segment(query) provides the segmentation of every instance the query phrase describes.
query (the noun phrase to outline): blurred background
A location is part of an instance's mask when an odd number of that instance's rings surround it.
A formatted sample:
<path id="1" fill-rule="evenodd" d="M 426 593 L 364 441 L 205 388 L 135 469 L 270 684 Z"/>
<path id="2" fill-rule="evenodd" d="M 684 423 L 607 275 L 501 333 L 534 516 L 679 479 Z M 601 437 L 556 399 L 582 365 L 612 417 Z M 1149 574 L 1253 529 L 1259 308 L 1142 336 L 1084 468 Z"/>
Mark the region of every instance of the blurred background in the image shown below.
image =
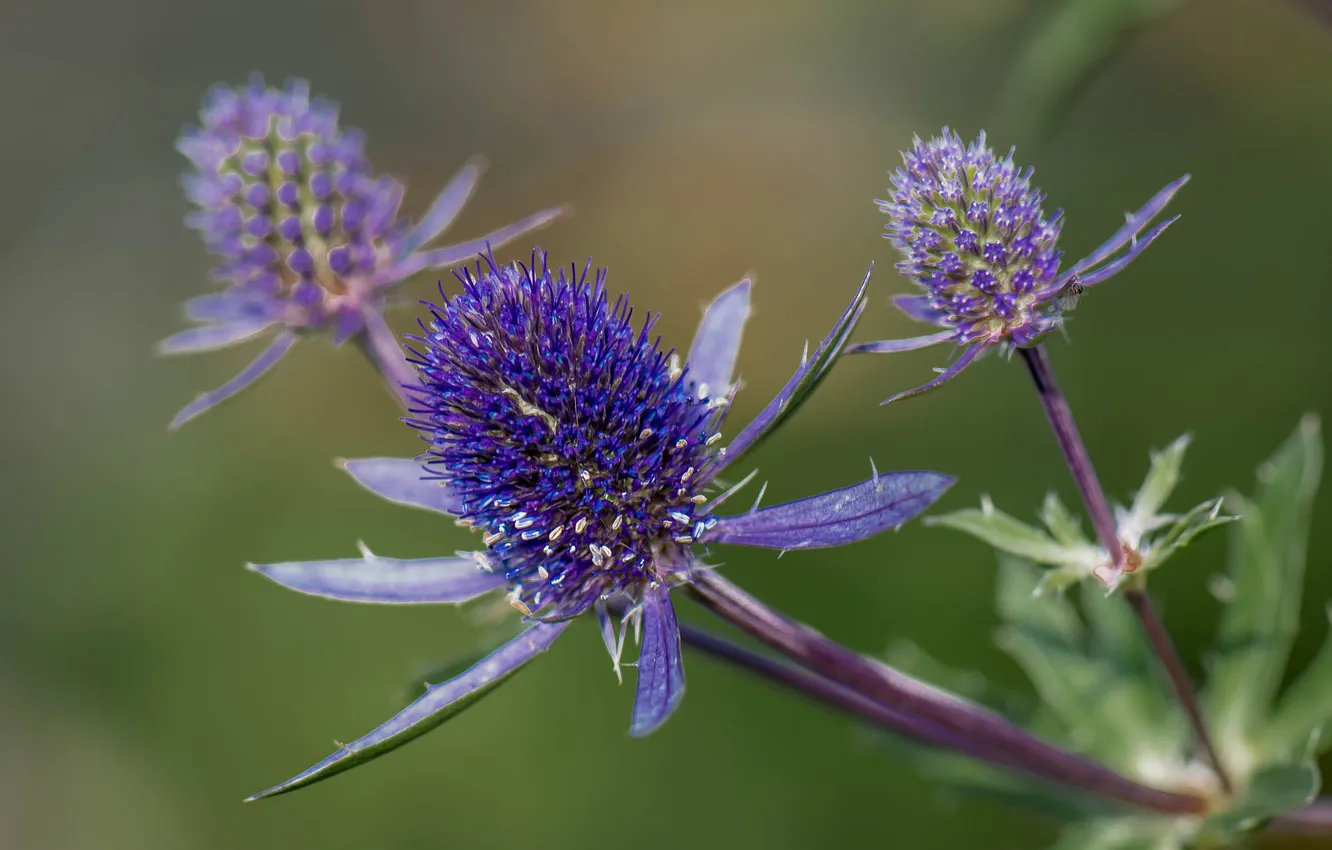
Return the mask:
<path id="1" fill-rule="evenodd" d="M 199 391 L 221 384 L 256 353 L 255 347 L 168 361 L 153 357 L 152 343 L 183 326 L 178 303 L 208 290 L 209 258 L 183 219 L 175 138 L 212 83 L 300 75 L 343 105 L 342 124 L 366 129 L 374 165 L 408 181 L 407 209 L 418 213 L 469 155 L 487 154 L 492 166 L 451 240 L 476 235 L 545 206 L 568 201 L 576 212 L 537 236 L 558 263 L 595 258 L 640 308 L 660 310 L 667 343 L 686 348 L 704 302 L 749 271 L 758 274 L 734 427 L 764 405 L 797 364 L 805 338 L 821 337 L 875 260 L 874 298 L 858 340 L 922 332 L 889 309 L 888 295 L 905 291 L 875 206 L 902 147 L 945 124 L 1017 152 L 1068 219 L 1063 247 L 1079 258 L 1171 178 L 1195 175 L 1172 209 L 1185 218 L 1126 273 L 1088 295 L 1051 353 L 1107 490 L 1125 499 L 1141 479 L 1150 449 L 1196 432 L 1177 506 L 1253 481 L 1253 467 L 1290 432 L 1302 412 L 1332 410 L 1332 287 L 1327 214 L 1332 175 L 1332 34 L 1309 4 L 1254 0 L 1161 3 L 1127 29 L 1050 26 L 1065 3 L 1024 0 L 737 0 L 677 3 L 342 1 L 320 3 L 20 0 L 0 10 L 0 286 L 0 385 L 5 507 L 0 516 L 0 848 L 554 848 L 1043 846 L 1057 825 L 976 802 L 949 800 L 836 716 L 692 654 L 688 700 L 664 730 L 644 741 L 627 738 L 632 683 L 618 688 L 593 626 L 580 622 L 555 650 L 475 709 L 392 756 L 289 797 L 243 806 L 240 798 L 293 774 L 389 716 L 434 663 L 476 650 L 503 631 L 473 611 L 345 606 L 286 593 L 242 569 L 245 562 L 354 556 L 358 539 L 384 554 L 416 558 L 469 545 L 452 523 L 377 501 L 333 468 L 332 457 L 415 454 L 418 445 L 358 352 L 310 343 L 242 397 L 171 434 L 165 423 Z M 1021 366 L 988 359 L 943 391 L 884 409 L 879 400 L 928 379 L 944 352 L 845 360 L 812 403 L 754 457 L 773 503 L 863 479 L 870 469 L 935 468 L 962 478 L 940 508 L 971 506 L 986 492 L 1010 512 L 1030 519 L 1047 488 L 1077 499 Z M 867 653 L 909 637 L 942 659 L 1026 688 L 1017 668 L 992 646 L 994 558 L 979 542 L 918 524 L 849 549 L 809 553 L 723 552 L 727 575 L 768 602 Z M 1190 548 L 1152 581 L 1158 603 L 1196 675 L 1217 614 L 1205 581 L 1223 566 L 1224 534 Z M 1318 502 L 1297 668 L 1321 642 L 1332 584 L 1332 495 Z M 1106 56 L 1075 89 L 1080 56 Z M 400 330 L 415 322 L 410 308 L 391 317 Z"/>

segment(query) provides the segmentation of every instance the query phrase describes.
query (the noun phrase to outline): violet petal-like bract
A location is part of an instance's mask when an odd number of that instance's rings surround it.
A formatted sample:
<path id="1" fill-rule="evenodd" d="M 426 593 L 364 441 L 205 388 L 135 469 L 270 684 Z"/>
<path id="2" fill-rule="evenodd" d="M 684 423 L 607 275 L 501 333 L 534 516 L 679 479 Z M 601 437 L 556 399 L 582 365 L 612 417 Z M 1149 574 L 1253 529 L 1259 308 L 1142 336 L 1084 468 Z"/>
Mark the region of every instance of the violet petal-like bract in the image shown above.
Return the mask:
<path id="1" fill-rule="evenodd" d="M 1159 224 L 1140 239 L 1133 241 L 1128 251 L 1114 260 L 1098 268 L 1078 275 L 1077 280 L 1084 288 L 1100 283 L 1116 274 L 1134 260 L 1149 246 L 1171 225 L 1180 217 L 1176 216 Z"/>
<path id="2" fill-rule="evenodd" d="M 933 334 L 911 338 L 854 344 L 846 347 L 845 354 L 851 354 L 896 353 L 921 349 L 954 339 L 956 335 L 951 329 Z"/>
<path id="3" fill-rule="evenodd" d="M 664 723 L 679 705 L 685 693 L 685 676 L 681 654 L 679 629 L 668 587 L 659 585 L 646 591 L 640 606 L 642 620 L 643 640 L 637 667 L 637 682 L 630 734 L 635 737 L 642 737 L 652 733 Z"/>
<path id="4" fill-rule="evenodd" d="M 687 358 L 690 376 L 701 394 L 706 387 L 706 396 L 721 397 L 729 391 L 740 347 L 743 329 L 750 312 L 750 292 L 752 280 L 745 278 L 718 295 L 706 309 L 697 330 Z"/>
<path id="5" fill-rule="evenodd" d="M 503 572 L 489 572 L 482 568 L 478 559 L 470 557 L 427 558 L 405 560 L 381 557 L 367 551 L 364 558 L 251 565 L 250 569 L 289 589 L 306 594 L 340 601 L 383 604 L 456 604 L 466 602 L 507 585 Z"/>
<path id="6" fill-rule="evenodd" d="M 933 305 L 928 295 L 895 295 L 892 300 L 895 307 L 907 316 L 918 321 L 934 324 L 940 324 L 948 313 Z"/>
<path id="7" fill-rule="evenodd" d="M 540 211 L 511 224 L 499 228 L 483 236 L 454 245 L 433 250 L 419 251 L 403 259 L 392 267 L 391 277 L 407 277 L 423 270 L 444 268 L 489 252 L 506 244 L 516 238 L 546 226 L 567 211 L 563 206 Z"/>
<path id="8" fill-rule="evenodd" d="M 266 318 L 242 319 L 198 326 L 174 334 L 160 341 L 157 345 L 157 353 L 164 355 L 194 353 L 221 349 L 246 341 L 263 332 L 272 326 L 273 320 Z"/>
<path id="9" fill-rule="evenodd" d="M 826 375 L 845 347 L 867 304 L 866 290 L 874 268 L 872 264 L 854 298 L 817 350 L 806 359 L 783 388 L 725 449 L 725 460 L 712 466 L 705 475 L 708 480 L 756 445 L 805 401 Z"/>
<path id="10" fill-rule="evenodd" d="M 477 157 L 470 160 L 454 175 L 440 192 L 425 213 L 396 247 L 400 257 L 405 257 L 443 233 L 455 220 L 475 190 L 484 171 L 486 164 L 483 158 Z"/>
<path id="11" fill-rule="evenodd" d="M 1158 215 L 1163 211 L 1173 197 L 1190 180 L 1190 175 L 1185 175 L 1163 188 L 1136 212 L 1126 217 L 1126 221 L 1119 230 L 1089 255 L 1076 263 L 1059 277 L 1064 282 L 1073 275 L 1077 275 L 1103 262 L 1132 240 Z"/>
<path id="12" fill-rule="evenodd" d="M 270 296 L 264 294 L 257 286 L 252 288 L 236 287 L 221 293 L 212 293 L 191 298 L 184 303 L 184 314 L 190 321 L 212 323 L 228 322 L 246 319 L 268 318 L 272 322 L 280 319 L 280 310 L 276 308 Z"/>
<path id="13" fill-rule="evenodd" d="M 939 374 L 936 378 L 925 384 L 910 390 L 899 393 L 880 403 L 884 405 L 931 390 L 956 377 L 972 363 L 981 352 L 990 347 L 988 343 L 975 343 L 969 347 L 949 366 Z"/>
<path id="14" fill-rule="evenodd" d="M 819 548 L 849 544 L 900 526 L 920 514 L 938 500 L 955 481 L 952 477 L 930 471 L 904 471 L 878 474 L 863 482 L 819 495 L 735 516 L 722 518 L 703 541 L 787 550 Z"/>
<path id="15" fill-rule="evenodd" d="M 411 459 L 389 458 L 343 460 L 340 465 L 359 484 L 378 496 L 391 502 L 457 516 L 462 512 L 462 499 L 444 481 L 425 477 L 429 475 L 419 462 Z"/>
<path id="16" fill-rule="evenodd" d="M 340 746 L 337 752 L 287 781 L 247 798 L 247 802 L 292 791 L 349 769 L 386 753 L 435 728 L 462 711 L 500 685 L 525 664 L 547 649 L 566 627 L 567 623 L 533 625 L 460 675 L 443 683 L 429 686 L 425 694 L 384 724 L 357 740 Z"/>
<path id="17" fill-rule="evenodd" d="M 235 395 L 260 378 L 287 354 L 296 343 L 298 337 L 290 331 L 283 331 L 263 353 L 232 379 L 215 390 L 202 394 L 179 412 L 168 426 L 174 430 L 211 408 Z"/>

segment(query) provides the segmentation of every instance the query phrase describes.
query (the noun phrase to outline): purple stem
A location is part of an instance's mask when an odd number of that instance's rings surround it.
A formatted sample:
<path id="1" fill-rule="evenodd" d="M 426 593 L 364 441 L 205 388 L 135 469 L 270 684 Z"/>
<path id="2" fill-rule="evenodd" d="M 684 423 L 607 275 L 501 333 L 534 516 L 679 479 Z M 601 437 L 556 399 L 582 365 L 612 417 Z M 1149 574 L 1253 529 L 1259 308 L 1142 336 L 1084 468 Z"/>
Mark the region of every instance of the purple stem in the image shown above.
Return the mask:
<path id="1" fill-rule="evenodd" d="M 856 701 L 873 701 L 883 712 L 882 719 L 907 735 L 1055 783 L 1063 784 L 1165 814 L 1201 813 L 1207 804 L 1198 797 L 1159 790 L 1139 784 L 1081 756 L 1059 749 L 990 711 L 917 681 L 882 663 L 863 656 L 770 609 L 712 571 L 698 571 L 688 589 L 694 598 L 714 613 L 812 671 L 854 693 Z"/>
<path id="2" fill-rule="evenodd" d="M 1326 836 L 1332 833 L 1332 797 L 1322 797 L 1302 809 L 1278 816 L 1267 825 L 1265 831 L 1278 834 L 1312 836 Z"/>
<path id="3" fill-rule="evenodd" d="M 356 338 L 363 351 L 380 374 L 388 388 L 406 409 L 414 406 L 409 388 L 419 387 L 419 376 L 408 360 L 404 349 L 379 310 L 371 308 L 364 311 L 364 327 Z"/>
<path id="4" fill-rule="evenodd" d="M 1059 387 L 1049 358 L 1043 345 L 1018 349 L 1028 367 L 1047 417 L 1091 519 L 1102 546 L 1108 551 L 1117 570 L 1123 570 L 1127 562 L 1126 552 L 1118 537 L 1114 517 L 1075 423 L 1066 399 Z M 1230 793 L 1232 785 L 1219 757 L 1205 724 L 1194 689 L 1182 660 L 1170 636 L 1157 614 L 1145 587 L 1130 587 L 1124 589 L 1124 594 L 1165 671 L 1172 687 L 1191 724 L 1196 741 L 1209 760 L 1224 790 Z"/>

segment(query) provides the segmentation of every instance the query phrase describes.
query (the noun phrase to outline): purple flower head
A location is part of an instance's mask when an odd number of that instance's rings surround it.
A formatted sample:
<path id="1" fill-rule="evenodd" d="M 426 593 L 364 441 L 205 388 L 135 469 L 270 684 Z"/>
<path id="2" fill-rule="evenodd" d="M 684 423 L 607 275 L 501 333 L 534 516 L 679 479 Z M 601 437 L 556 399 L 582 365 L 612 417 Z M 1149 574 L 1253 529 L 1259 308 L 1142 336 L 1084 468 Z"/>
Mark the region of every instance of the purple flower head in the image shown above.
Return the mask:
<path id="1" fill-rule="evenodd" d="M 185 219 L 218 259 L 212 276 L 229 287 L 222 293 L 199 297 L 185 304 L 187 317 L 201 325 L 170 337 L 159 345 L 163 353 L 184 353 L 223 348 L 276 328 L 278 334 L 267 351 L 236 379 L 183 409 L 172 425 L 177 426 L 237 392 L 271 368 L 303 333 L 328 330 L 338 345 L 363 331 L 368 311 L 382 311 L 387 291 L 420 271 L 447 267 L 544 225 L 560 214 L 560 209 L 546 210 L 472 241 L 450 248 L 422 249 L 453 223 L 484 170 L 479 160 L 468 164 L 455 176 L 418 223 L 398 214 L 404 186 L 392 177 L 375 175 L 364 152 L 364 135 L 354 129 L 339 130 L 337 105 L 310 97 L 308 83 L 293 79 L 282 90 L 268 88 L 257 75 L 246 88 L 215 87 L 206 97 L 199 127 L 188 128 L 177 145 L 195 168 L 182 179 L 188 199 L 199 208 Z"/>
<path id="2" fill-rule="evenodd" d="M 554 276 L 545 268 L 510 265 L 481 274 L 462 273 L 463 293 L 432 309 L 433 320 L 415 341 L 422 380 L 421 417 L 413 422 L 430 445 L 428 465 L 460 497 L 462 520 L 482 533 L 495 568 L 503 571 L 522 610 L 563 618 L 577 614 L 614 592 L 625 592 L 637 602 L 651 585 L 672 583 L 675 573 L 689 568 L 688 547 L 718 523 L 705 507 L 703 470 L 711 464 L 726 396 L 701 395 L 686 371 L 651 336 L 657 317 L 649 315 L 637 330 L 626 297 L 609 298 L 603 272 Z"/>
<path id="3" fill-rule="evenodd" d="M 485 549 L 458 557 L 400 561 L 365 553 L 362 559 L 277 564 L 255 568 L 276 582 L 305 593 L 348 601 L 392 603 L 457 603 L 500 589 L 529 624 L 525 631 L 465 673 L 437 686 L 387 723 L 294 778 L 257 796 L 286 792 L 359 764 L 438 725 L 550 645 L 578 614 L 594 611 L 618 676 L 628 626 L 641 634 L 631 735 L 647 735 L 665 722 L 683 697 L 685 683 L 679 632 L 670 591 L 705 570 L 703 544 L 730 543 L 783 550 L 828 547 L 861 540 L 915 517 L 943 494 L 953 480 L 934 472 L 877 473 L 859 484 L 794 502 L 722 518 L 715 510 L 745 483 L 721 490 L 715 477 L 799 408 L 836 360 L 864 309 L 866 281 L 831 332 L 757 418 L 723 446 L 722 431 L 734 389 L 733 369 L 749 307 L 750 280 L 733 285 L 708 307 L 685 364 L 660 347 L 651 314 L 636 326 L 627 299 L 609 297 L 605 272 L 553 271 L 536 255 L 529 265 L 498 266 L 493 260 L 458 274 L 463 292 L 436 305 L 411 345 L 420 376 L 412 424 L 430 447 L 420 460 L 373 459 L 347 462 L 347 470 L 362 486 L 391 501 L 451 515 L 478 534 Z"/>
<path id="4" fill-rule="evenodd" d="M 892 198 L 876 202 L 890 218 L 884 234 L 904 257 L 896 268 L 925 289 L 925 295 L 897 296 L 896 305 L 911 318 L 935 324 L 943 330 L 928 336 L 853 345 L 848 353 L 887 353 L 911 350 L 951 340 L 966 350 L 936 379 L 916 389 L 894 396 L 888 402 L 928 390 L 956 376 L 989 346 L 1000 345 L 1030 346 L 1061 323 L 1060 296 L 1075 294 L 1118 273 L 1176 220 L 1171 218 L 1143 232 L 1189 177 L 1185 176 L 1164 188 L 1098 249 L 1061 274 L 1058 240 L 1063 223 L 1061 210 L 1046 217 L 1042 205 L 1046 197 L 1030 184 L 1032 169 L 1018 169 L 1010 154 L 1000 158 L 986 145 L 984 132 L 970 145 L 945 127 L 941 136 L 923 143 L 918 137 L 894 175 Z"/>

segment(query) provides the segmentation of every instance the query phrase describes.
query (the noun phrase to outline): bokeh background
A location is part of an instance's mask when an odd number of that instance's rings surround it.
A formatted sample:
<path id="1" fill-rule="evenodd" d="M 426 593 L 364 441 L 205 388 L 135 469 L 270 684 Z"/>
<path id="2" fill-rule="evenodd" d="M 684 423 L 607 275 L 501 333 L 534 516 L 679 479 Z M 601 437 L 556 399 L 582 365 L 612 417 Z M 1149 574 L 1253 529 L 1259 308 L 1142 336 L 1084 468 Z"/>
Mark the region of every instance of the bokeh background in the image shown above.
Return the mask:
<path id="1" fill-rule="evenodd" d="M 1058 4 L 1017 0 L 738 0 L 670 3 L 336 0 L 323 3 L 19 0 L 0 10 L 0 382 L 4 501 L 0 529 L 0 847 L 39 850 L 505 847 L 1039 847 L 1057 825 L 976 802 L 949 800 L 836 716 L 692 655 L 688 700 L 665 729 L 644 742 L 627 738 L 632 685 L 618 687 L 589 622 L 479 707 L 390 757 L 292 796 L 244 806 L 240 798 L 288 776 L 389 716 L 431 664 L 473 651 L 504 632 L 482 612 L 359 608 L 287 594 L 242 569 L 244 562 L 351 556 L 359 539 L 385 554 L 415 558 L 468 545 L 453 524 L 377 501 L 334 470 L 332 457 L 414 454 L 416 441 L 357 352 L 308 344 L 243 397 L 172 434 L 164 426 L 179 406 L 231 376 L 255 351 L 156 360 L 151 344 L 181 327 L 178 302 L 207 290 L 208 258 L 183 218 L 174 139 L 211 83 L 300 75 L 343 104 L 343 123 L 367 130 L 374 164 L 409 181 L 408 209 L 418 213 L 469 155 L 485 153 L 493 165 L 453 237 L 471 236 L 558 201 L 576 212 L 538 237 L 560 263 L 594 257 L 639 306 L 662 311 L 665 339 L 686 347 L 704 302 L 747 272 L 758 273 L 735 423 L 758 411 L 842 308 L 871 260 L 879 264 L 861 340 L 918 331 L 888 309 L 888 295 L 903 291 L 875 205 L 902 146 L 946 123 L 1018 150 L 1067 219 L 1065 248 L 1079 257 L 1170 178 L 1195 175 L 1174 206 L 1185 218 L 1125 274 L 1087 296 L 1052 354 L 1107 489 L 1126 497 L 1142 476 L 1149 451 L 1192 429 L 1196 435 L 1178 505 L 1252 482 L 1252 471 L 1306 412 L 1332 410 L 1332 278 L 1328 216 L 1332 179 L 1332 31 L 1303 5 L 1267 0 L 1197 0 L 1124 33 L 1086 82 L 1037 121 L 1029 99 L 1003 82 L 1022 61 L 1049 84 L 1067 69 L 1022 58 Z M 936 468 L 962 477 L 942 507 L 974 505 L 982 493 L 1027 518 L 1050 487 L 1076 499 L 1021 365 L 988 360 L 944 391 L 881 410 L 878 400 L 926 379 L 943 354 L 929 352 L 844 361 L 810 406 L 755 456 L 772 503 L 859 480 L 878 468 Z M 993 558 L 978 542 L 918 524 L 849 549 L 810 553 L 724 552 L 726 574 L 764 599 L 864 652 L 908 637 L 944 659 L 1025 688 L 1016 667 L 991 646 Z M 1205 581 L 1223 565 L 1223 534 L 1192 547 L 1152 581 L 1170 627 L 1196 670 L 1217 615 Z M 1317 504 L 1298 666 L 1318 647 L 1332 586 L 1332 495 Z"/>

